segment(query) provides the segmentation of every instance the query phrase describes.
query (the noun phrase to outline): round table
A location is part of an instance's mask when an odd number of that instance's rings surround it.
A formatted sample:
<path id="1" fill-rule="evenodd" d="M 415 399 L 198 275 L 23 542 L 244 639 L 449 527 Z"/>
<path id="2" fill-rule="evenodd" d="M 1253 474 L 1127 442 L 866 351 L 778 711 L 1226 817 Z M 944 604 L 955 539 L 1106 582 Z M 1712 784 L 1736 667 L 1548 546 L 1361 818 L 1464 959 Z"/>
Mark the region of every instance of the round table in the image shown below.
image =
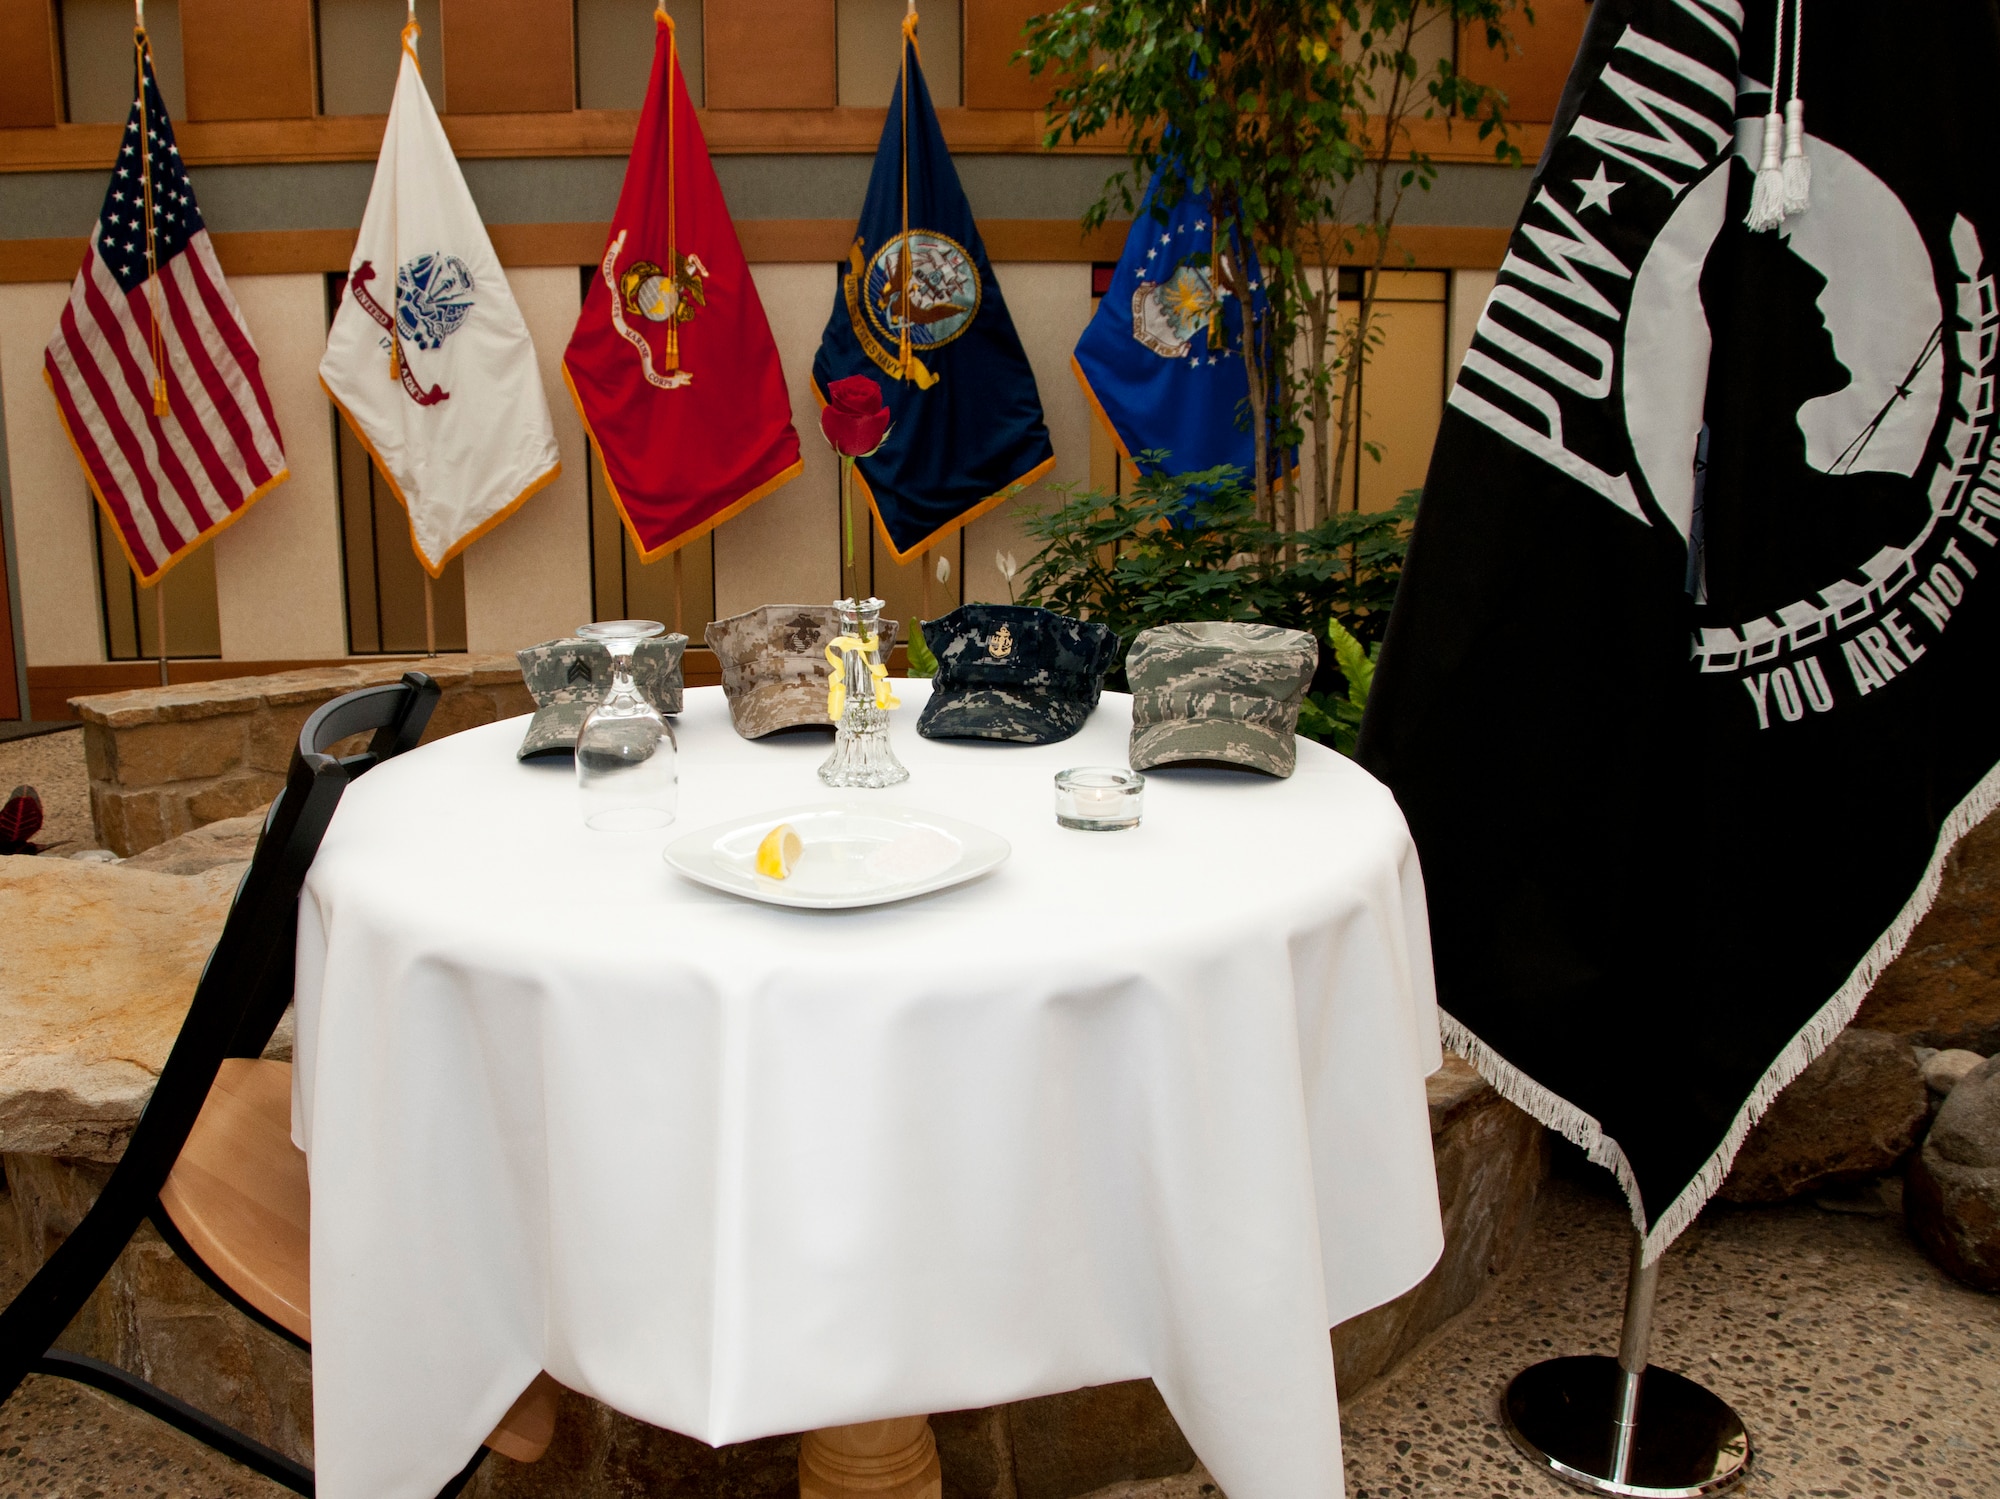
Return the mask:
<path id="1" fill-rule="evenodd" d="M 1440 1061 L 1421 874 L 1390 794 L 1349 761 L 1304 741 L 1293 778 L 1188 768 L 1149 775 L 1143 826 L 1115 833 L 1065 831 L 1053 820 L 1051 775 L 1069 765 L 1126 764 L 1130 699 L 1109 692 L 1078 736 L 1050 747 L 920 739 L 913 730 L 929 684 L 900 680 L 894 744 L 913 776 L 892 791 L 830 794 L 815 778 L 831 737 L 814 732 L 741 740 L 718 688 L 689 690 L 680 720 L 680 820 L 659 833 L 605 834 L 583 828 L 569 762 L 516 762 L 524 718 L 461 732 L 379 767 L 348 789 L 308 879 L 299 921 L 294 1129 L 311 1162 L 315 1442 L 322 1499 L 424 1499 L 460 1468 L 537 1370 L 639 1419 L 716 1443 L 1007 1401 L 1148 1376 L 1231 1499 L 1294 1499 L 1343 1491 L 1329 1327 L 1420 1281 L 1443 1248 L 1423 1081 Z M 660 857 L 672 837 L 733 817 L 840 798 L 911 805 L 975 821 L 1012 841 L 1012 858 L 978 881 L 896 905 L 831 913 L 774 908 L 684 881 Z"/>

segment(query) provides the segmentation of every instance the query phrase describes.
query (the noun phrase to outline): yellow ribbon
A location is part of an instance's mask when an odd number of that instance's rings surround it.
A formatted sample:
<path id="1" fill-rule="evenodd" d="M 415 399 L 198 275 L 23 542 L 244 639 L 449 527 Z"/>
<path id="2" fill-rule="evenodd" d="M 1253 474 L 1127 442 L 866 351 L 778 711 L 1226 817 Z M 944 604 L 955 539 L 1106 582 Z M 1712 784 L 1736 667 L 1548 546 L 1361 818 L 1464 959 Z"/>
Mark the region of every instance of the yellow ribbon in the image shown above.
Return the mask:
<path id="1" fill-rule="evenodd" d="M 825 654 L 828 662 L 834 669 L 829 679 L 828 696 L 828 717 L 837 724 L 844 712 L 846 693 L 844 655 L 851 650 L 869 657 L 868 668 L 873 681 L 875 707 L 886 712 L 900 706 L 900 699 L 895 697 L 889 683 L 887 667 L 873 658 L 879 647 L 879 636 L 872 634 L 864 639 L 853 635 L 842 635 L 827 646 Z"/>

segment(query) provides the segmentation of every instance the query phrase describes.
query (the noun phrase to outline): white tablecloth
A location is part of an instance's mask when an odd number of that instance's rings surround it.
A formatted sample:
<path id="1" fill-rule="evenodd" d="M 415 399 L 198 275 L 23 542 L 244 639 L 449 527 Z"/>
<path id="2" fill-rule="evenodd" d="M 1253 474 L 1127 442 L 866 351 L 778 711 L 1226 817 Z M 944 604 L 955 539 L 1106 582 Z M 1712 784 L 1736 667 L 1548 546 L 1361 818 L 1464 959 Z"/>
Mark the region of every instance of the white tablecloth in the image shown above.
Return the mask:
<path id="1" fill-rule="evenodd" d="M 670 837 L 734 816 L 832 798 L 815 779 L 826 738 L 739 739 L 717 688 L 690 690 L 680 723 L 681 819 L 659 834 L 602 834 L 582 827 L 569 762 L 517 764 L 524 719 L 462 732 L 374 770 L 348 790 L 308 880 L 299 923 L 295 1129 L 311 1160 L 315 1441 L 321 1499 L 424 1499 L 461 1466 L 538 1369 L 637 1418 L 717 1444 L 858 1420 L 966 1408 L 1149 1375 L 1230 1499 L 1323 1499 L 1344 1489 L 1328 1326 L 1399 1294 L 1426 1274 L 1443 1247 L 1422 1078 L 1441 1063 L 1419 862 L 1392 797 L 1352 763 L 1305 741 L 1291 780 L 1195 769 L 1149 776 L 1144 826 L 1117 834 L 1064 831 L 1053 821 L 1051 775 L 1067 765 L 1125 763 L 1130 700 L 1109 693 L 1077 738 L 1045 748 L 924 740 L 913 732 L 927 684 L 901 681 L 895 745 L 914 776 L 904 787 L 856 796 L 932 808 L 984 824 L 1012 840 L 1013 858 L 983 880 L 901 905 L 845 913 L 778 910 L 685 883 L 660 860 Z"/>

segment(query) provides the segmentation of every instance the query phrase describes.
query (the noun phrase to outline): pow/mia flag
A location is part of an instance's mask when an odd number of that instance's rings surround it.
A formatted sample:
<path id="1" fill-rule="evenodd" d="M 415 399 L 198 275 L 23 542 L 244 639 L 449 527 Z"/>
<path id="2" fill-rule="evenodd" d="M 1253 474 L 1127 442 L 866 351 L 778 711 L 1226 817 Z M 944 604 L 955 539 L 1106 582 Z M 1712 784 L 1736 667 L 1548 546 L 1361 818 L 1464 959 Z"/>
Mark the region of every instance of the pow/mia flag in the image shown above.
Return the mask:
<path id="1" fill-rule="evenodd" d="M 1814 5 L 1798 30 L 1795 9 L 1722 0 L 1599 0 L 1524 211 L 1448 403 L 1359 752 L 1400 798 L 1425 864 L 1447 1038 L 1502 1090 L 1618 1174 L 1654 1259 L 1718 1187 L 1753 1121 L 1847 1023 L 1930 902 L 1949 848 L 2000 800 L 2000 455 L 1993 444 L 2000 216 L 1990 93 L 2000 60 L 1992 7 L 1965 0 L 1894 12 Z M 1774 137 L 1808 97 L 1795 183 Z"/>

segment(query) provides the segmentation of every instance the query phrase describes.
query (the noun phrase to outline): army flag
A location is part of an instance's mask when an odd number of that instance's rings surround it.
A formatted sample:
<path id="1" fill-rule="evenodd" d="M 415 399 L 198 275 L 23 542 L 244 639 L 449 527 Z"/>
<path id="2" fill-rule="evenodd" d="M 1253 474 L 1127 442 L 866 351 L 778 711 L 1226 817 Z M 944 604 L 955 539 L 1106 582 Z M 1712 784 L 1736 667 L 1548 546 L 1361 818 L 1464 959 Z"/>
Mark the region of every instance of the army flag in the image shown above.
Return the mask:
<path id="1" fill-rule="evenodd" d="M 814 381 L 822 403 L 832 382 L 853 375 L 887 376 L 884 394 L 894 418 L 880 449 L 855 463 L 887 545 L 899 562 L 921 552 L 1052 470 L 1054 459 L 1034 376 L 1004 302 L 939 126 L 919 64 L 913 14 L 904 21 L 902 64 L 840 289 L 814 364 Z"/>
<path id="2" fill-rule="evenodd" d="M 153 73 L 144 30 L 135 32 L 135 95 L 102 206 L 65 308 L 45 351 L 44 374 L 83 472 L 135 575 L 148 585 L 287 477 L 285 452 L 247 323 L 228 288 L 186 172 Z"/>
<path id="3" fill-rule="evenodd" d="M 413 20 L 404 29 L 398 79 L 368 203 L 320 366 L 321 383 L 407 510 L 415 555 L 434 578 L 459 551 L 497 525 L 561 471 L 557 444 L 532 341 L 421 77 L 416 52 L 419 28 Z"/>
<path id="4" fill-rule="evenodd" d="M 652 560 L 695 539 L 798 475 L 803 467 L 778 351 L 715 175 L 678 62 L 672 20 L 656 9 L 655 51 L 649 87 L 606 249 L 589 286 L 563 362 L 566 380 L 599 453 L 612 496 L 643 559 Z"/>
<path id="5" fill-rule="evenodd" d="M 1173 475 L 1232 465 L 1247 473 L 1255 468 L 1255 445 L 1247 418 L 1248 381 L 1242 354 L 1243 316 L 1218 267 L 1232 246 L 1219 242 L 1206 194 L 1185 193 L 1171 209 L 1160 202 L 1162 171 L 1156 171 L 1105 293 L 1073 352 L 1072 368 L 1096 415 L 1122 456 L 1133 463 L 1146 451 L 1168 454 L 1160 468 Z M 1244 282 L 1258 289 L 1261 279 L 1251 252 Z"/>
<path id="6" fill-rule="evenodd" d="M 2000 356 L 2000 176 L 1991 169 L 2000 138 L 1987 98 L 2000 63 L 1990 4 L 1950 0 L 1917 11 L 1777 13 L 1774 0 L 1598 0 L 1523 213 L 1448 401 L 1360 742 L 1360 759 L 1397 794 L 1422 856 L 1447 1038 L 1508 1096 L 1583 1147 L 1623 1183 L 1649 1261 L 1695 1219 L 1765 1106 L 1844 1028 L 1930 904 L 1952 846 L 2000 801 L 2000 470 L 1993 397 Z"/>

